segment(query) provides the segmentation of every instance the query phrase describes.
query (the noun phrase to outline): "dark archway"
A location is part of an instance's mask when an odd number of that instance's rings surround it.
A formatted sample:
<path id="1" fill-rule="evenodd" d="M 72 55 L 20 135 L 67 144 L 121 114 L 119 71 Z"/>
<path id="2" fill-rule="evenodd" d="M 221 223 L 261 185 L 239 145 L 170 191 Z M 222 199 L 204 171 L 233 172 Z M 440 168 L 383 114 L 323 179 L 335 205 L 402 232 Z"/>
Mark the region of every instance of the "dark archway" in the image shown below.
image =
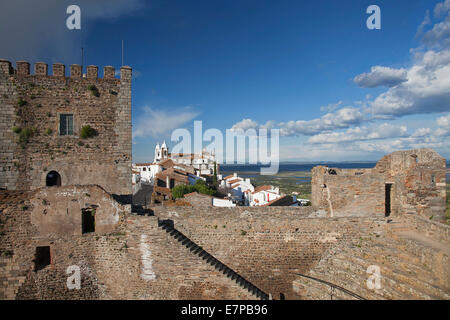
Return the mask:
<path id="1" fill-rule="evenodd" d="M 61 177 L 58 172 L 54 171 L 51 171 L 47 174 L 46 179 L 46 186 L 61 186 Z"/>

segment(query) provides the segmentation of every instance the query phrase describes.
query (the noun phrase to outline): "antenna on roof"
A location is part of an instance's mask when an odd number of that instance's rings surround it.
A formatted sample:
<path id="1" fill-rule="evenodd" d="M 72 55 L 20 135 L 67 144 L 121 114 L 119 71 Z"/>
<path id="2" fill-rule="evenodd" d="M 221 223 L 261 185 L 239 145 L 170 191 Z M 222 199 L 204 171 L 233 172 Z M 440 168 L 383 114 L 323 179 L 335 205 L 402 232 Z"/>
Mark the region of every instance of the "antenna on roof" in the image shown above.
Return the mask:
<path id="1" fill-rule="evenodd" d="M 124 40 L 122 40 L 122 66 L 124 66 Z"/>

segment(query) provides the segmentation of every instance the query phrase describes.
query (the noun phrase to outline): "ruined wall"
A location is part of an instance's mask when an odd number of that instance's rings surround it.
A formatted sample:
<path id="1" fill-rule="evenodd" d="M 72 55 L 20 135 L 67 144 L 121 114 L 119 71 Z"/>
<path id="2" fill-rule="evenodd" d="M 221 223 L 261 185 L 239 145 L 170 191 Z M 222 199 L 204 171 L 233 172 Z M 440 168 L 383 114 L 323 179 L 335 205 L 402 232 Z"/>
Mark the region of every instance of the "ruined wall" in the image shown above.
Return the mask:
<path id="1" fill-rule="evenodd" d="M 35 72 L 31 76 L 29 63 L 21 61 L 17 62 L 17 70 L 13 69 L 8 61 L 0 60 L 0 172 L 0 187 L 12 190 L 30 190 L 45 186 L 47 173 L 54 170 L 61 176 L 61 185 L 86 184 L 99 184 L 112 194 L 131 194 L 131 68 L 122 66 L 120 79 L 115 79 L 113 67 L 104 67 L 104 78 L 98 78 L 98 68 L 94 66 L 87 67 L 87 76 L 82 78 L 82 67 L 78 65 L 70 65 L 70 77 L 66 77 L 65 66 L 61 64 L 53 64 L 53 75 L 49 76 L 47 63 L 35 63 Z M 67 136 L 60 135 L 60 114 L 73 114 L 73 135 Z M 80 129 L 87 124 L 96 130 L 97 135 L 86 139 L 80 137 Z"/>
<path id="2" fill-rule="evenodd" d="M 317 218 L 311 207 L 263 207 L 205 208 L 173 207 L 169 208 L 155 207 L 153 212 L 161 219 L 171 219 L 174 223 L 175 227 L 206 250 L 267 293 L 271 293 L 275 299 L 280 299 L 280 292 L 288 299 L 303 299 L 302 293 L 295 290 L 293 282 L 297 277 L 294 273 L 305 273 L 313 267 L 329 249 L 342 242 L 355 241 L 365 234 L 374 236 L 384 221 L 382 217 L 359 217 Z"/>
<path id="3" fill-rule="evenodd" d="M 383 177 L 373 170 L 369 169 L 347 169 L 329 168 L 322 166 L 317 166 L 312 169 L 312 204 L 314 208 L 321 210 L 325 210 L 328 216 L 361 215 L 369 215 L 384 213 L 384 184 Z M 334 174 L 329 174 L 329 169 L 333 170 Z"/>
<path id="4" fill-rule="evenodd" d="M 418 149 L 416 150 L 400 151 L 387 155 L 381 159 L 373 169 L 338 169 L 319 166 L 312 169 L 312 206 L 319 210 L 325 210 L 329 216 L 354 215 L 380 213 L 385 213 L 386 195 L 386 184 L 391 184 L 390 199 L 391 216 L 409 213 L 416 213 L 422 216 L 440 221 L 445 221 L 446 182 L 445 170 L 446 160 L 430 149 Z"/>
<path id="5" fill-rule="evenodd" d="M 189 251 L 159 227 L 155 217 L 129 216 L 129 207 L 123 207 L 101 188 L 97 186 L 68 186 L 45 188 L 33 191 L 0 191 L 0 299 L 256 299 L 252 295 Z M 96 232 L 80 234 L 80 222 L 76 212 L 87 203 L 97 205 Z M 50 246 L 51 264 L 40 270 L 35 270 L 34 260 L 37 246 Z M 79 266 L 81 273 L 81 288 L 69 290 L 67 286 L 67 270 L 68 266 Z M 120 221 L 115 222 L 117 213 Z"/>

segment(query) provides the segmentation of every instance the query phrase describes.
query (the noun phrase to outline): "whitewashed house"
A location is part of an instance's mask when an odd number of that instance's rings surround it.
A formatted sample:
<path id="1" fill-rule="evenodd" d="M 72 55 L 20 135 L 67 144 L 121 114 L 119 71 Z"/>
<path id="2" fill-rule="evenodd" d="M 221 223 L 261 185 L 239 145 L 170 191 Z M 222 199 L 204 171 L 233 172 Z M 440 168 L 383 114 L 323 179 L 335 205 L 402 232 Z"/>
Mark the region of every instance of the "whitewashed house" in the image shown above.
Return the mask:
<path id="1" fill-rule="evenodd" d="M 274 200 L 275 200 L 281 197 L 278 186 L 277 188 L 271 185 L 264 185 L 258 187 L 252 192 L 247 194 L 248 204 L 250 206 L 262 206 L 267 204 Z"/>
<path id="2" fill-rule="evenodd" d="M 143 182 L 153 184 L 156 174 L 162 171 L 162 168 L 160 164 L 156 163 L 135 163 L 137 164 L 133 164 L 132 169 L 134 171 L 139 172 L 140 180 Z"/>

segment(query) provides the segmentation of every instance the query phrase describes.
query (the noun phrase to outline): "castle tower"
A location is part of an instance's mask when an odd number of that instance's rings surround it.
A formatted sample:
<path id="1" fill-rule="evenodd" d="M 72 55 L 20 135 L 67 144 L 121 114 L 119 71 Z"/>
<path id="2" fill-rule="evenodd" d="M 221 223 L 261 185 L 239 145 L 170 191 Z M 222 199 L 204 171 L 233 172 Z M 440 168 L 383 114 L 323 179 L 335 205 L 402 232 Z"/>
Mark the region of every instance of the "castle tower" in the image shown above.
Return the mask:
<path id="1" fill-rule="evenodd" d="M 33 65 L 25 61 L 17 61 L 15 69 L 8 60 L 0 60 L 0 189 L 17 190 L 31 190 L 43 187 L 75 185 L 98 184 L 111 194 L 128 195 L 132 193 L 131 161 L 132 141 L 131 118 L 131 93 L 132 69 L 127 66 L 120 67 L 120 78 L 115 78 L 115 68 L 111 66 L 104 67 L 103 78 L 99 78 L 98 66 L 87 66 L 87 77 L 82 77 L 83 69 L 81 65 L 72 65 L 68 68 L 60 63 L 54 63 L 50 75 L 48 65 L 43 62 L 37 62 Z M 45 86 L 46 90 L 40 90 L 41 86 Z M 34 69 L 34 75 L 29 71 Z"/>

